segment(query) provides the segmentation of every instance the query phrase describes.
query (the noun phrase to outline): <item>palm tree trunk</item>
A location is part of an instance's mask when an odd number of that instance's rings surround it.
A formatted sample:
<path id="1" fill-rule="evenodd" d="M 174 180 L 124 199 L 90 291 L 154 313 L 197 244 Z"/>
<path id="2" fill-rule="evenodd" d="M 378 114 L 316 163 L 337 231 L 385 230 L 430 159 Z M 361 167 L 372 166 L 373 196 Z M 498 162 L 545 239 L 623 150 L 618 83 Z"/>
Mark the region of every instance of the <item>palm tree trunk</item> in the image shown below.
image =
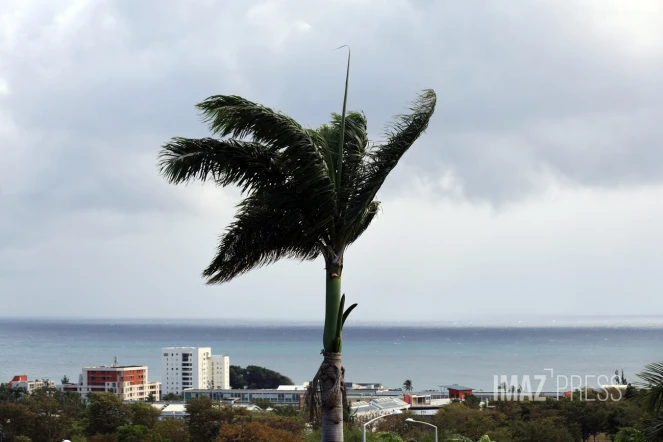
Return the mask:
<path id="1" fill-rule="evenodd" d="M 343 404 L 344 372 L 340 353 L 325 353 L 320 375 L 321 393 L 321 408 L 322 442 L 343 442 L 344 438 L 343 431 Z"/>
<path id="2" fill-rule="evenodd" d="M 341 288 L 341 266 L 328 265 L 326 272 L 326 304 L 325 325 L 323 337 L 324 351 L 324 359 L 320 369 L 321 408 L 322 442 L 343 442 L 343 410 L 344 372 L 341 355 L 342 343 L 337 337 L 337 327 L 339 315 L 343 315 L 340 310 Z"/>
<path id="3" fill-rule="evenodd" d="M 334 352 L 341 352 L 341 348 L 336 348 L 335 344 L 336 332 L 338 317 L 343 312 L 339 312 L 341 296 L 341 267 L 336 265 L 328 265 L 326 271 L 326 301 L 325 322 L 323 338 L 323 344 L 325 351 L 329 353 Z"/>

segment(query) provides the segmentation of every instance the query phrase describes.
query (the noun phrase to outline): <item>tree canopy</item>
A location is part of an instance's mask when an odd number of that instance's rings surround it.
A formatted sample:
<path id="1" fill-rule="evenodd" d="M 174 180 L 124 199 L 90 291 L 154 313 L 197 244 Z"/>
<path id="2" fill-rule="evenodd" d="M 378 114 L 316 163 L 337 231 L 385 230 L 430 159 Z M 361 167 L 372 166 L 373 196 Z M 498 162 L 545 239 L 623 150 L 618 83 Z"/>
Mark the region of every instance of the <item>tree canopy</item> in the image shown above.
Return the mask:
<path id="1" fill-rule="evenodd" d="M 280 385 L 293 385 L 293 381 L 289 378 L 277 372 L 260 366 L 250 365 L 245 368 L 239 366 L 231 365 L 229 370 L 230 384 L 231 388 L 236 389 L 248 388 L 249 389 L 272 389 L 276 388 Z"/>

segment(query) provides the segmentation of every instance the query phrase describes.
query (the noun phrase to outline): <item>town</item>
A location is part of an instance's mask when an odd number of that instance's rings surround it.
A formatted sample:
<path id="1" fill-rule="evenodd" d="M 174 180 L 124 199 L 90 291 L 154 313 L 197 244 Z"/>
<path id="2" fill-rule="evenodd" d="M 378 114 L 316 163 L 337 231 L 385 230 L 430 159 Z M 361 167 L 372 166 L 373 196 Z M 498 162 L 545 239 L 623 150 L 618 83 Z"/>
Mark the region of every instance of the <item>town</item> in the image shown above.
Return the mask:
<path id="1" fill-rule="evenodd" d="M 226 355 L 213 355 L 210 347 L 166 347 L 161 349 L 161 382 L 149 382 L 149 367 L 144 365 L 120 365 L 117 359 L 109 366 L 84 366 L 76 382 L 71 382 L 66 376 L 60 384 L 46 379 L 29 380 L 27 375 L 16 375 L 8 384 L 10 388 L 23 388 L 29 393 L 44 388 L 80 394 L 84 398 L 93 393 L 112 393 L 126 403 L 147 402 L 161 411 L 161 419 L 172 418 L 185 418 L 187 414 L 185 404 L 192 399 L 204 397 L 232 406 L 244 407 L 252 411 L 271 411 L 271 409 L 262 410 L 258 404 L 269 404 L 276 407 L 291 406 L 298 410 L 305 408 L 305 400 L 309 385 L 307 381 L 300 385 L 280 385 L 275 388 L 230 388 L 230 357 Z M 439 390 L 414 391 L 410 388 L 388 388 L 379 382 L 345 382 L 346 395 L 352 415 L 368 418 L 408 411 L 414 415 L 429 416 L 435 415 L 441 407 L 470 398 L 483 407 L 490 407 L 490 401 L 496 397 L 516 399 L 517 393 L 505 390 L 496 392 L 476 391 L 471 387 L 454 384 L 439 385 Z M 571 391 L 539 393 L 541 397 L 559 399 L 570 395 Z M 607 385 L 602 388 L 625 388 L 625 385 Z"/>

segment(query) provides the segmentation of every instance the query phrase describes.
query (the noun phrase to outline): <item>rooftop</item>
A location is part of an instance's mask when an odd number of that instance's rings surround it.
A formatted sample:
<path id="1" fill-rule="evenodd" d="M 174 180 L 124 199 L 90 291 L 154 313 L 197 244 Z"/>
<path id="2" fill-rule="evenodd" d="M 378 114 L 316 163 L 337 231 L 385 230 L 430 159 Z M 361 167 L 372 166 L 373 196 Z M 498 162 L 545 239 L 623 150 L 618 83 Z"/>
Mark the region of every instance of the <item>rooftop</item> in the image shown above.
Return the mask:
<path id="1" fill-rule="evenodd" d="M 147 366 L 141 365 L 111 365 L 109 366 L 103 365 L 101 366 L 87 366 L 82 368 L 87 369 L 117 369 L 136 368 L 147 368 Z"/>
<path id="2" fill-rule="evenodd" d="M 405 409 L 410 408 L 410 405 L 401 399 L 390 397 L 386 397 L 384 398 L 379 398 L 371 400 L 367 402 L 355 402 L 351 403 L 351 409 L 358 414 L 373 413 L 384 414 L 382 413 L 397 409 Z"/>
<path id="3" fill-rule="evenodd" d="M 473 390 L 473 388 L 472 387 L 468 387 L 456 384 L 452 384 L 448 385 L 440 385 L 440 387 L 445 389 L 464 390 Z"/>
<path id="4" fill-rule="evenodd" d="M 308 383 L 303 384 L 305 385 L 280 385 L 277 387 L 277 391 L 281 391 L 285 390 L 286 391 L 306 391 L 308 388 Z"/>

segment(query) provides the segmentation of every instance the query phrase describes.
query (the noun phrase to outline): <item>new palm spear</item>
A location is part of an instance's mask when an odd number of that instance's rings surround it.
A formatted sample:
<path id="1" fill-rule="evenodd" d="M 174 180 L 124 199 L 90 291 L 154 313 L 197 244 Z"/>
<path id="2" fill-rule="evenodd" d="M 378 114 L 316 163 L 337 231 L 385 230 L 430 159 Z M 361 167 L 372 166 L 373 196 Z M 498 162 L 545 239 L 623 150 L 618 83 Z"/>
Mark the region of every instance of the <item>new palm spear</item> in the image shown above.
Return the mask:
<path id="1" fill-rule="evenodd" d="M 202 273 L 209 285 L 223 283 L 255 268 L 286 258 L 314 260 L 321 256 L 325 261 L 326 307 L 323 340 L 323 361 L 312 385 L 321 394 L 322 442 L 341 442 L 343 438 L 343 422 L 344 370 L 341 362 L 342 328 L 348 314 L 356 304 L 344 311 L 344 296 L 340 296 L 345 251 L 367 228 L 378 212 L 380 202 L 376 200 L 376 194 L 396 164 L 427 127 L 435 108 L 436 96 L 433 90 L 423 90 L 405 115 L 398 115 L 388 129 L 383 143 L 368 143 L 366 117 L 360 112 L 346 112 L 349 66 L 348 57 L 343 114 L 332 114 L 332 121 L 315 129 L 305 128 L 287 115 L 238 96 L 219 95 L 210 97 L 197 105 L 216 138 L 191 139 L 176 137 L 162 147 L 159 157 L 160 172 L 169 182 L 177 184 L 192 180 L 213 181 L 220 186 L 237 185 L 245 195 L 232 222 L 220 239 L 215 257 Z"/>

